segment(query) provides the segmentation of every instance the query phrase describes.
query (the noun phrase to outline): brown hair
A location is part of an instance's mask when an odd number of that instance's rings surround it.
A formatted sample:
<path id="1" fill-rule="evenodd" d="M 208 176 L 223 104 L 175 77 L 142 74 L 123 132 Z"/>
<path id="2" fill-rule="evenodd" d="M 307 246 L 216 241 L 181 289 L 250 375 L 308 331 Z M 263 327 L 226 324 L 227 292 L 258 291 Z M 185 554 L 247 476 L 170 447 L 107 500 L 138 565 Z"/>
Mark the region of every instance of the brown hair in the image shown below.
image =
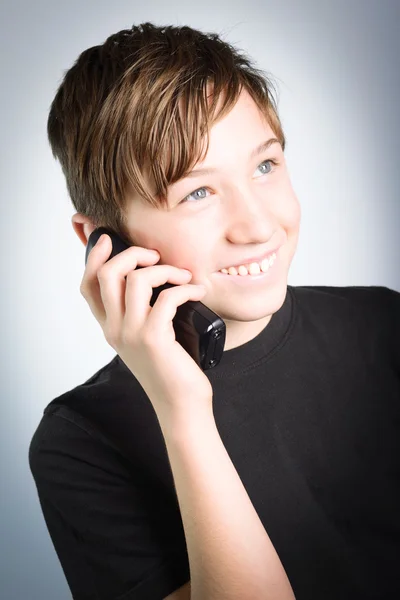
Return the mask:
<path id="1" fill-rule="evenodd" d="M 74 64 L 65 74 L 51 105 L 47 126 L 47 132 L 53 155 L 60 162 L 74 208 L 92 220 L 96 227 L 103 226 L 113 229 L 128 243 L 132 243 L 128 233 L 124 210 L 129 190 L 135 192 L 155 207 L 166 207 L 167 187 L 185 176 L 207 153 L 210 127 L 230 111 L 237 100 L 243 86 L 248 91 L 285 150 L 285 139 L 272 92 L 273 84 L 264 72 L 253 66 L 248 58 L 214 33 L 204 33 L 186 26 L 157 26 L 147 22 L 109 36 L 104 43 L 83 51 Z M 212 103 L 207 95 L 208 85 L 212 85 Z M 218 114 L 216 108 L 221 93 L 222 102 Z M 201 155 L 204 139 L 207 145 Z"/>

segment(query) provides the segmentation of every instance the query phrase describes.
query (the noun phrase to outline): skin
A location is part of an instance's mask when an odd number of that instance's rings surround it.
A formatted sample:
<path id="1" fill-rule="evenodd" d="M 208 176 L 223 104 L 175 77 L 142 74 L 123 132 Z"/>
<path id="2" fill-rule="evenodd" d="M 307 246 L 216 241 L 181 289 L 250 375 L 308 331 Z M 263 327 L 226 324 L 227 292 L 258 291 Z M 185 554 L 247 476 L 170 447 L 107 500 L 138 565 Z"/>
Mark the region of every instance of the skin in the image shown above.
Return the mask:
<path id="1" fill-rule="evenodd" d="M 284 155 L 280 144 L 276 143 L 256 157 L 249 159 L 251 151 L 265 140 L 276 137 L 247 91 L 243 90 L 234 108 L 211 129 L 209 149 L 203 162 L 197 164 L 195 168 L 217 168 L 216 173 L 183 179 L 170 186 L 168 193 L 169 210 L 153 208 L 134 193 L 129 197 L 128 210 L 129 231 L 136 245 L 157 250 L 162 258 L 157 264 L 169 264 L 192 272 L 191 284 L 205 284 L 207 292 L 201 301 L 222 318 L 226 325 L 225 351 L 244 344 L 256 337 L 268 324 L 272 315 L 280 309 L 285 299 L 289 269 L 297 247 L 301 214 L 300 204 L 292 187 Z M 274 283 L 269 284 L 268 279 L 261 285 L 238 286 L 227 277 L 218 276 L 216 272 L 225 265 L 236 265 L 242 257 L 258 256 L 266 250 L 282 244 L 279 250 L 279 275 Z M 76 213 L 72 218 L 73 228 L 84 245 L 95 227 L 86 216 Z M 267 160 L 275 160 L 280 164 L 274 165 Z"/>

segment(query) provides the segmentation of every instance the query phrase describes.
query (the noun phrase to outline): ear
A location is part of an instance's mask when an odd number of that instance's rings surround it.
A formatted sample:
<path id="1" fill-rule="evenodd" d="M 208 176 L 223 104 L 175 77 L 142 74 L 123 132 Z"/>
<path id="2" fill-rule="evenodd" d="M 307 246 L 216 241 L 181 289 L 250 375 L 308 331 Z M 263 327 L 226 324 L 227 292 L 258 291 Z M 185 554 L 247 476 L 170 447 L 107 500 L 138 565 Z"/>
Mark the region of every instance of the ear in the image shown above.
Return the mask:
<path id="1" fill-rule="evenodd" d="M 92 232 L 96 228 L 92 221 L 87 217 L 79 213 L 75 213 L 72 217 L 71 220 L 73 228 L 76 233 L 81 241 L 86 247 L 89 236 Z"/>

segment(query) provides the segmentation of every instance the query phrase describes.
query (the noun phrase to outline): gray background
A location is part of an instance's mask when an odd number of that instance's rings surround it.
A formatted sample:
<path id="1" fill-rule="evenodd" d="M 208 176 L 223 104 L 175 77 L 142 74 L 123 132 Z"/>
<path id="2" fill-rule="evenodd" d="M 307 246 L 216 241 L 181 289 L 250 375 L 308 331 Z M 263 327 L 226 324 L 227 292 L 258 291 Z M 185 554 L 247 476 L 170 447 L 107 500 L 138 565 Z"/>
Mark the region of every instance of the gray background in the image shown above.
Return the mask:
<path id="1" fill-rule="evenodd" d="M 253 56 L 259 66 L 273 75 L 279 90 L 279 109 L 288 142 L 286 154 L 293 184 L 303 208 L 299 243 L 288 280 L 291 285 L 384 285 L 400 291 L 399 246 L 400 204 L 399 200 L 400 88 L 400 0 L 377 0 L 239 1 L 190 3 L 186 1 L 158 2 L 109 1 L 27 2 L 4 0 L 0 8 L 1 114 L 1 237 L 2 330 L 3 334 L 1 409 L 1 549 L 0 598 L 10 600 L 64 600 L 72 598 L 42 517 L 35 487 L 28 466 L 28 444 L 47 404 L 55 397 L 82 382 L 115 355 L 79 291 L 84 265 L 84 248 L 69 223 L 73 212 L 59 164 L 53 160 L 46 138 L 46 121 L 49 107 L 62 76 L 83 49 L 103 42 L 109 34 L 147 20 L 160 24 L 187 24 L 205 31 L 215 31 Z"/>

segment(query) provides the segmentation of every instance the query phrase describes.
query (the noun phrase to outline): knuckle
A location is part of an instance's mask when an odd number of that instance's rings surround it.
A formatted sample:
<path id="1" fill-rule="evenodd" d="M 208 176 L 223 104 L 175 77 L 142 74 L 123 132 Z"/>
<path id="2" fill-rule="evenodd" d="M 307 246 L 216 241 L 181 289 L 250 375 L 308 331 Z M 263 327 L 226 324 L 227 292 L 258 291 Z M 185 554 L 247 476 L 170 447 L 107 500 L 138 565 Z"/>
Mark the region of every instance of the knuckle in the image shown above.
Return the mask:
<path id="1" fill-rule="evenodd" d="M 124 347 L 134 348 L 136 346 L 137 342 L 137 336 L 135 332 L 131 330 L 123 330 L 121 334 L 121 342 Z"/>
<path id="2" fill-rule="evenodd" d="M 126 274 L 127 280 L 129 277 L 129 280 L 135 279 L 139 271 L 138 272 L 135 268 L 131 270 Z"/>
<path id="3" fill-rule="evenodd" d="M 160 301 L 165 302 L 169 297 L 169 291 L 175 288 L 166 288 L 159 293 L 158 298 Z"/>
<path id="4" fill-rule="evenodd" d="M 152 330 L 148 327 L 146 329 L 142 331 L 142 337 L 141 335 L 142 344 L 150 351 L 155 344 L 155 341 L 157 337 Z"/>
<path id="5" fill-rule="evenodd" d="M 157 335 L 155 331 L 151 321 L 147 320 L 142 326 L 140 330 L 140 343 L 146 346 L 150 347 L 157 339 Z"/>

